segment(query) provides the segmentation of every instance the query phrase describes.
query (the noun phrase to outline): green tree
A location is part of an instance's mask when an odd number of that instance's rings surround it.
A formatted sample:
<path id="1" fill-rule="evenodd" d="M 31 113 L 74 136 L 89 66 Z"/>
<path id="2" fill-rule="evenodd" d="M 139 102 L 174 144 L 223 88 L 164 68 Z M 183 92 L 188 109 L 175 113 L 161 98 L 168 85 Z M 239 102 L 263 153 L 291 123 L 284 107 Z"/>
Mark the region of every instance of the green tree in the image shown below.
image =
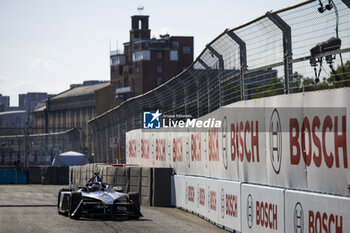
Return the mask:
<path id="1" fill-rule="evenodd" d="M 306 77 L 297 72 L 293 72 L 293 93 L 313 91 L 328 89 L 332 88 L 349 87 L 350 85 L 350 59 L 344 65 L 338 66 L 334 73 L 332 73 L 329 78 L 324 78 L 320 83 L 316 83 L 314 78 Z M 258 98 L 272 96 L 282 94 L 284 93 L 284 78 L 274 78 L 269 81 L 266 85 L 257 87 L 252 95 L 252 98 Z"/>
<path id="2" fill-rule="evenodd" d="M 335 71 L 335 73 L 332 73 L 330 77 L 327 80 L 327 82 L 331 84 L 334 88 L 345 87 L 349 87 L 350 85 L 350 60 L 349 60 L 342 66 L 343 65 L 339 66 L 338 67 Z"/>
<path id="3" fill-rule="evenodd" d="M 314 78 L 306 77 L 305 78 L 300 74 L 298 72 L 294 72 L 296 73 L 293 73 L 293 87 L 294 93 L 302 92 L 307 91 L 314 91 L 318 90 L 329 89 L 330 87 L 326 79 L 325 78 L 322 82 L 316 83 Z"/>
<path id="4" fill-rule="evenodd" d="M 282 78 L 274 78 L 270 80 L 266 85 L 258 87 L 255 89 L 255 93 L 252 96 L 252 98 L 259 98 L 271 96 L 279 95 L 284 93 L 284 83 Z"/>
<path id="5" fill-rule="evenodd" d="M 292 76 L 293 78 L 293 93 L 297 93 L 302 91 L 302 87 L 301 85 L 303 77 L 302 75 L 297 72 L 294 72 Z"/>

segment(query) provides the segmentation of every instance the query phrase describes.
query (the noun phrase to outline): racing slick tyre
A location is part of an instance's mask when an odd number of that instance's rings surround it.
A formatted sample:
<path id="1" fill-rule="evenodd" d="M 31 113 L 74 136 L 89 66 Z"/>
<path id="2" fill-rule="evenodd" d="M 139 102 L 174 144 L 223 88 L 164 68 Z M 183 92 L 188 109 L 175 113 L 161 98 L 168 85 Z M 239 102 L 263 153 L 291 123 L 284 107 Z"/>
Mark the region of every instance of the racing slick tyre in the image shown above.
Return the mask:
<path id="1" fill-rule="evenodd" d="M 139 211 L 140 211 L 140 197 L 139 193 L 131 192 L 129 192 L 128 195 L 130 200 L 132 201 Z"/>
<path id="2" fill-rule="evenodd" d="M 134 206 L 132 212 L 140 213 L 140 194 L 138 193 L 133 192 L 129 192 L 128 194 L 129 200 L 131 200 L 133 202 Z M 143 216 L 138 214 L 136 215 L 129 216 L 129 219 L 135 219 L 135 220 L 139 219 L 140 216 Z M 136 211 L 135 209 L 136 207 Z"/>
<path id="3" fill-rule="evenodd" d="M 70 191 L 71 193 L 72 189 L 70 188 L 63 188 L 59 190 L 58 195 L 57 209 L 59 214 L 63 214 L 64 213 L 60 212 L 60 208 L 59 210 L 60 207 L 60 204 L 61 192 L 66 191 Z"/>
<path id="4" fill-rule="evenodd" d="M 75 191 L 70 194 L 69 206 L 69 210 L 68 214 L 70 218 L 75 219 L 79 219 L 80 215 L 80 211 L 79 209 L 75 212 L 74 216 L 72 215 L 78 206 L 82 198 L 82 196 L 80 192 L 75 192 Z"/>

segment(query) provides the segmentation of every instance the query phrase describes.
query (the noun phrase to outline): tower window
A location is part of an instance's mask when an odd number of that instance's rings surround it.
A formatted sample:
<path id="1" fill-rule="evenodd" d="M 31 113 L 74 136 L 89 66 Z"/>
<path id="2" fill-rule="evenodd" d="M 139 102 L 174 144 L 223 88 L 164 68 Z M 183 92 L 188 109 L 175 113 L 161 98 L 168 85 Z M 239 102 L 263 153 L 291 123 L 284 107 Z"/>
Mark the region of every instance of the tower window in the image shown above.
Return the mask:
<path id="1" fill-rule="evenodd" d="M 161 65 L 157 65 L 157 72 L 160 73 L 162 72 L 162 66 Z"/>
<path id="2" fill-rule="evenodd" d="M 184 46 L 183 49 L 183 54 L 191 54 L 191 47 L 189 46 Z"/>
<path id="3" fill-rule="evenodd" d="M 158 77 L 156 81 L 157 81 L 157 86 L 161 85 L 162 83 L 162 78 L 160 77 Z"/>
<path id="4" fill-rule="evenodd" d="M 124 72 L 124 87 L 125 87 L 129 86 L 128 73 L 126 72 Z"/>
<path id="5" fill-rule="evenodd" d="M 172 44 L 174 49 L 178 49 L 179 45 L 179 42 L 177 41 L 173 41 Z"/>
<path id="6" fill-rule="evenodd" d="M 170 51 L 170 61 L 178 61 L 178 51 L 176 50 L 172 50 L 174 51 Z"/>

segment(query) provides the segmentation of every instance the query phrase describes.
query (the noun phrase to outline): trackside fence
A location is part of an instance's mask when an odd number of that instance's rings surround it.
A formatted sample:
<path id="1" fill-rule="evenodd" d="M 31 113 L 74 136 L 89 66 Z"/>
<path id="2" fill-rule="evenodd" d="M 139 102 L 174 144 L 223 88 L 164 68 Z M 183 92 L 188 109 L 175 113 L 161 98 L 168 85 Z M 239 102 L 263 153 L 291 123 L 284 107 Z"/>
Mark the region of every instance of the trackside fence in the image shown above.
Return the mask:
<path id="1" fill-rule="evenodd" d="M 207 45 L 191 66 L 175 77 L 151 91 L 142 95 L 131 98 L 115 108 L 93 119 L 89 123 L 92 141 L 90 150 L 94 153 L 94 162 L 105 163 L 115 163 L 120 153 L 121 162 L 125 163 L 126 146 L 125 141 L 125 133 L 131 130 L 142 128 L 142 116 L 144 111 L 158 109 L 164 114 L 169 115 L 176 114 L 189 115 L 193 118 L 197 118 L 212 112 L 221 107 L 239 101 L 277 95 L 286 95 L 294 93 L 336 88 L 350 86 L 350 0 L 332 0 L 330 1 L 306 1 L 296 5 L 279 10 L 269 12 L 243 25 L 230 29 L 225 30 Z M 119 142 L 119 147 L 110 146 L 110 140 L 116 138 Z"/>

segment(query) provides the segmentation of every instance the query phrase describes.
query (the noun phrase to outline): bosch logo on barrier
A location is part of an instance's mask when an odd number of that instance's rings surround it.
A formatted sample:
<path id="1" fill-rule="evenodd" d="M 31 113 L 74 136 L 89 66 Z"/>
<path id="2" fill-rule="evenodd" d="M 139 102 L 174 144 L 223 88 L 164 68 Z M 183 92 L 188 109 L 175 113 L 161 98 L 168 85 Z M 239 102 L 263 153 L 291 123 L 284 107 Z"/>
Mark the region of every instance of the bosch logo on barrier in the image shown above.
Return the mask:
<path id="1" fill-rule="evenodd" d="M 252 228 L 253 224 L 253 199 L 251 194 L 249 194 L 247 198 L 247 223 L 249 228 Z"/>
<path id="2" fill-rule="evenodd" d="M 173 162 L 182 162 L 183 160 L 183 141 L 182 137 L 176 137 L 178 138 L 173 138 Z"/>
<path id="3" fill-rule="evenodd" d="M 141 158 L 145 159 L 149 159 L 150 158 L 149 153 L 149 139 L 141 139 Z"/>
<path id="4" fill-rule="evenodd" d="M 237 196 L 232 194 L 226 193 L 225 192 L 224 188 L 222 188 L 221 191 L 221 217 L 224 218 L 225 216 L 236 217 L 238 216 L 237 200 Z"/>
<path id="5" fill-rule="evenodd" d="M 232 194 L 227 194 L 227 192 L 225 196 L 226 200 L 226 214 L 227 216 L 236 217 L 238 216 L 238 205 L 237 207 L 238 201 L 237 196 Z"/>
<path id="6" fill-rule="evenodd" d="M 210 204 L 209 206 L 211 210 L 216 211 L 216 192 L 214 191 L 210 191 L 209 194 L 210 198 L 209 201 L 210 199 Z"/>
<path id="7" fill-rule="evenodd" d="M 225 192 L 223 188 L 221 190 L 221 217 L 224 218 L 225 216 Z"/>
<path id="8" fill-rule="evenodd" d="M 302 157 L 307 167 L 314 163 L 316 167 L 320 167 L 323 160 L 328 168 L 334 168 L 332 167 L 340 168 L 341 166 L 340 160 L 341 156 L 339 150 L 341 149 L 343 164 L 342 164 L 344 168 L 348 168 L 347 143 L 346 120 L 346 116 L 334 116 L 333 120 L 328 114 L 322 121 L 318 116 L 314 116 L 311 122 L 308 117 L 304 118 L 300 127 L 298 119 L 292 117 L 289 121 L 290 151 L 291 165 L 299 165 L 301 158 Z M 320 135 L 316 134 L 318 130 L 321 130 Z M 306 152 L 306 146 L 308 143 L 308 149 Z M 317 150 L 313 151 L 314 147 Z"/>
<path id="9" fill-rule="evenodd" d="M 161 121 L 160 116 L 163 114 L 159 113 L 159 110 L 155 111 L 157 112 L 151 111 L 147 112 L 143 112 L 143 128 L 146 129 L 160 129 L 161 127 Z"/>
<path id="10" fill-rule="evenodd" d="M 281 123 L 279 115 L 277 109 L 274 109 L 271 116 L 270 121 L 269 133 L 270 147 L 270 157 L 272 165 L 273 168 L 276 174 L 279 174 L 281 166 L 282 154 L 282 134 Z"/>
<path id="11" fill-rule="evenodd" d="M 259 155 L 259 140 L 258 121 L 252 122 L 246 121 L 245 123 L 241 121 L 241 122 L 231 124 L 230 133 L 231 160 L 235 162 L 236 156 L 242 163 L 245 156 L 248 163 L 253 162 L 260 162 Z M 248 135 L 246 134 L 250 134 L 250 142 L 251 148 L 247 147 L 247 143 L 249 146 L 249 139 L 247 139 Z"/>
<path id="12" fill-rule="evenodd" d="M 303 233 L 304 231 L 304 215 L 302 206 L 300 202 L 297 202 L 294 209 L 294 233 Z"/>
<path id="13" fill-rule="evenodd" d="M 135 158 L 137 157 L 136 144 L 136 139 L 132 139 L 134 140 L 129 140 L 128 150 L 129 152 L 129 157 Z"/>
<path id="14" fill-rule="evenodd" d="M 278 230 L 277 217 L 278 208 L 277 204 L 270 203 L 261 201 L 262 202 L 256 201 L 256 224 L 259 226 L 267 228 L 267 229 Z"/>
<path id="15" fill-rule="evenodd" d="M 197 132 L 199 133 L 191 134 L 191 161 L 200 161 L 202 160 L 201 155 L 201 133 Z"/>
<path id="16" fill-rule="evenodd" d="M 222 148 L 223 164 L 225 169 L 227 170 L 228 168 L 228 163 L 227 146 L 227 141 L 226 137 L 227 131 L 227 120 L 226 116 L 225 116 L 222 122 Z"/>
<path id="17" fill-rule="evenodd" d="M 165 139 L 156 139 L 156 157 L 155 157 L 157 161 L 166 161 L 165 148 L 165 141 L 166 143 Z"/>
<path id="18" fill-rule="evenodd" d="M 212 129 L 208 130 L 208 147 L 209 161 L 219 161 L 219 154 L 218 137 L 218 129 Z"/>
<path id="19" fill-rule="evenodd" d="M 193 186 L 188 186 L 188 201 L 193 202 L 194 202 L 195 198 L 195 190 Z"/>
<path id="20" fill-rule="evenodd" d="M 336 215 L 332 213 L 330 215 L 329 213 L 309 210 L 308 213 L 308 223 L 309 227 L 308 231 L 311 232 L 337 232 L 342 233 L 343 231 L 343 217 L 341 216 Z"/>

